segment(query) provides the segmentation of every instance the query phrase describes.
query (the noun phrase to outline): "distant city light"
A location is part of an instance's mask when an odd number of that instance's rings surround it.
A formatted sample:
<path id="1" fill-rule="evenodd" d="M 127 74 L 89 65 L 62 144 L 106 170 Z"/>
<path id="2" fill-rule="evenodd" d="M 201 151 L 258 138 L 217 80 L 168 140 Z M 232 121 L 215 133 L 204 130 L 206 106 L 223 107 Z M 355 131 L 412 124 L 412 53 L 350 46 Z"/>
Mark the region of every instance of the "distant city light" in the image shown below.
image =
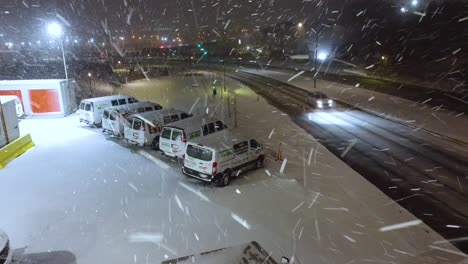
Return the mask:
<path id="1" fill-rule="evenodd" d="M 118 61 L 118 64 L 121 64 L 121 61 Z"/>
<path id="2" fill-rule="evenodd" d="M 247 46 L 246 49 L 249 50 L 250 50 L 250 46 Z"/>
<path id="3" fill-rule="evenodd" d="M 120 39 L 120 40 L 124 40 L 125 38 L 121 36 Z"/>
<path id="4" fill-rule="evenodd" d="M 21 42 L 21 46 L 22 44 L 24 47 L 25 43 L 26 42 Z"/>
<path id="5" fill-rule="evenodd" d="M 406 13 L 408 11 L 406 7 L 401 7 L 400 10 L 402 13 Z"/>
<path id="6" fill-rule="evenodd" d="M 88 41 L 92 43 L 94 42 L 94 39 L 92 38 Z"/>
<path id="7" fill-rule="evenodd" d="M 47 30 L 49 35 L 53 37 L 60 37 L 62 34 L 62 28 L 58 23 L 54 22 L 49 24 L 48 23 Z"/>
<path id="8" fill-rule="evenodd" d="M 3 12 L 6 14 L 7 14 L 11 13 L 8 11 Z"/>
<path id="9" fill-rule="evenodd" d="M 37 44 L 41 44 L 41 41 L 39 40 L 38 39 Z"/>
<path id="10" fill-rule="evenodd" d="M 327 59 L 328 55 L 326 52 L 319 52 L 317 56 L 318 60 L 323 61 Z"/>
<path id="11" fill-rule="evenodd" d="M 417 6 L 418 5 L 418 1 L 416 0 L 414 0 L 411 2 L 412 6 Z"/>
<path id="12" fill-rule="evenodd" d="M 91 77 L 92 75 L 89 71 L 88 73 L 88 77 Z"/>
<path id="13" fill-rule="evenodd" d="M 387 58 L 385 56 L 381 56 L 381 59 L 384 60 Z"/>
<path id="14" fill-rule="evenodd" d="M 303 23 L 299 22 L 301 23 L 298 23 L 298 27 L 301 28 L 303 27 Z"/>
<path id="15" fill-rule="evenodd" d="M 78 39 L 77 41 L 75 38 L 74 43 L 78 43 Z"/>

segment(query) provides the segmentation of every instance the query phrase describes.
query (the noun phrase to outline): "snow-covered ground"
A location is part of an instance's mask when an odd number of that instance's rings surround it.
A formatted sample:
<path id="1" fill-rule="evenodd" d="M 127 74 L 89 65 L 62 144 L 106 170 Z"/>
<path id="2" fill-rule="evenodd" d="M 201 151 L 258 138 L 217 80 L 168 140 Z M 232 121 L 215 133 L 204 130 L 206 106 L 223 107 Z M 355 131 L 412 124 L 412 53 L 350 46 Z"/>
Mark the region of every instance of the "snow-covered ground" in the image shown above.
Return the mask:
<path id="1" fill-rule="evenodd" d="M 444 110 L 433 109 L 429 106 L 405 99 L 365 89 L 359 88 L 357 84 L 353 86 L 321 80 L 317 80 L 317 87 L 327 94 L 330 97 L 335 98 L 343 102 L 360 107 L 381 116 L 395 120 L 413 126 L 416 130 L 423 129 L 464 142 L 468 144 L 468 134 L 465 129 L 468 125 L 468 117 L 462 113 L 456 113 Z M 295 74 L 279 70 L 256 70 L 246 69 L 242 71 L 258 74 L 286 82 Z M 298 76 L 289 82 L 292 85 L 300 87 L 309 90 L 314 90 L 313 85 L 312 78 L 305 76 Z"/>
<path id="2" fill-rule="evenodd" d="M 36 146 L 0 171 L 0 199 L 2 203 L 0 225 L 10 236 L 14 248 L 27 246 L 26 253 L 65 250 L 76 256 L 76 263 L 158 263 L 165 259 L 240 244 L 254 240 L 258 242 L 278 260 L 281 255 L 292 256 L 300 263 L 459 263 L 465 256 L 436 233 L 378 190 L 299 128 L 285 115 L 259 98 L 250 89 L 230 79 L 226 85 L 232 95 L 236 94 L 238 129 L 244 133 L 255 134 L 267 148 L 268 157 L 265 169 L 249 172 L 226 187 L 218 188 L 181 175 L 180 165 L 174 160 L 162 157 L 156 152 L 131 146 L 102 134 L 100 130 L 79 124 L 77 115 L 59 119 L 27 119 L 20 123 L 21 133 L 31 133 Z M 218 97 L 212 99 L 209 78 L 196 77 L 200 87 L 194 89 L 192 77 L 173 76 L 130 83 L 120 92 L 160 103 L 165 107 L 174 107 L 198 114 L 215 111 L 218 116 L 223 117 L 230 127 L 234 126 L 234 97 L 230 98 L 230 119 L 228 115 L 227 95 L 220 90 L 218 81 Z M 285 161 L 275 161 L 273 156 L 281 141 Z M 390 227 L 396 229 L 384 232 L 381 227 Z M 405 228 L 391 226 L 402 222 Z M 279 173 L 283 164 L 285 173 Z"/>

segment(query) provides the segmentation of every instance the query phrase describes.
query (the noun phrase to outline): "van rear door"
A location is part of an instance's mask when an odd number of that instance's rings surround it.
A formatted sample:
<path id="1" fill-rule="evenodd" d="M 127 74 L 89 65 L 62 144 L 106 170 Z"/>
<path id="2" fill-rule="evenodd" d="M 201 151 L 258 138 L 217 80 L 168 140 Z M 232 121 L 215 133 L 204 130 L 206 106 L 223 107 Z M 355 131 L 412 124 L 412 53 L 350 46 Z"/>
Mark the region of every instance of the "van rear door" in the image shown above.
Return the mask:
<path id="1" fill-rule="evenodd" d="M 119 112 L 115 110 L 112 110 L 108 113 L 110 114 L 109 119 L 109 126 L 111 131 L 116 135 L 120 133 L 119 116 Z M 103 122 L 104 124 L 104 121 Z"/>
<path id="2" fill-rule="evenodd" d="M 135 118 L 133 119 L 132 132 L 132 136 L 131 140 L 134 141 L 139 144 L 142 145 L 145 143 L 145 124 L 141 119 Z"/>
<path id="3" fill-rule="evenodd" d="M 94 123 L 93 103 L 91 102 L 85 102 L 84 107 L 83 115 L 83 119 L 87 121 L 89 124 Z"/>
<path id="4" fill-rule="evenodd" d="M 102 128 L 106 130 L 110 130 L 111 128 L 109 123 L 110 113 L 109 115 L 109 110 L 104 110 L 102 118 Z"/>
<path id="5" fill-rule="evenodd" d="M 171 144 L 172 154 L 177 156 L 181 158 L 184 153 L 185 147 L 186 137 L 183 130 L 179 129 L 173 129 L 171 137 Z"/>
<path id="6" fill-rule="evenodd" d="M 173 128 L 169 127 L 164 127 L 161 133 L 160 140 L 160 150 L 164 152 L 166 155 L 170 155 L 172 153 L 171 144 L 171 136 Z"/>
<path id="7" fill-rule="evenodd" d="M 184 166 L 195 171 L 200 172 L 206 174 L 213 175 L 213 171 L 214 173 L 216 168 L 212 166 L 216 163 L 214 161 L 215 157 L 214 152 L 212 149 L 194 144 L 188 142 L 187 148 L 185 152 Z"/>

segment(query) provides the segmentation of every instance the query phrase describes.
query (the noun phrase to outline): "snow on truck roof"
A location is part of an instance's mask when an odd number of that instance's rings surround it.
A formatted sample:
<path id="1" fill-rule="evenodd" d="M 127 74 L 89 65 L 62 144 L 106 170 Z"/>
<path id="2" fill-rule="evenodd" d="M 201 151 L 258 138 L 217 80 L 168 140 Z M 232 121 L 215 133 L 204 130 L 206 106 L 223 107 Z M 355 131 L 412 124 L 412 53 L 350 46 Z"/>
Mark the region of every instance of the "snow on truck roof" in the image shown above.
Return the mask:
<path id="1" fill-rule="evenodd" d="M 177 128 L 180 129 L 189 130 L 195 128 L 193 129 L 198 129 L 203 125 L 207 123 L 209 123 L 217 121 L 222 121 L 218 118 L 209 116 L 210 115 L 199 115 L 201 116 L 196 116 L 189 118 L 181 120 L 165 125 L 165 127 Z"/>
<path id="2" fill-rule="evenodd" d="M 133 96 L 124 95 L 120 95 L 120 94 L 118 95 L 114 95 L 99 97 L 84 99 L 80 102 L 94 102 L 107 100 L 118 99 L 129 98 L 133 98 Z"/>
<path id="3" fill-rule="evenodd" d="M 234 144 L 251 139 L 251 138 L 245 136 L 237 132 L 229 130 L 224 130 L 204 137 L 200 137 L 193 140 L 188 140 L 188 144 L 192 143 L 197 145 L 204 146 L 217 150 L 222 150 L 227 148 L 231 148 L 233 144 Z"/>
<path id="4" fill-rule="evenodd" d="M 128 117 L 129 118 L 138 118 L 149 124 L 155 128 L 155 124 L 150 120 L 160 119 L 164 118 L 166 116 L 178 114 L 185 113 L 184 111 L 175 109 L 173 108 L 169 108 L 171 109 L 164 109 L 136 114 L 134 114 Z"/>
<path id="5" fill-rule="evenodd" d="M 2 95 L 0 96 L 0 100 L 2 103 L 13 100 L 16 101 L 18 100 L 19 102 L 19 98 L 18 96 L 10 95 L 6 96 Z"/>
<path id="6" fill-rule="evenodd" d="M 115 106 L 111 106 L 104 109 L 108 111 L 113 110 L 121 111 L 119 110 L 131 110 L 143 107 L 154 106 L 158 106 L 163 107 L 157 103 L 151 102 L 147 101 L 149 102 L 138 102 L 130 104 L 121 105 Z"/>

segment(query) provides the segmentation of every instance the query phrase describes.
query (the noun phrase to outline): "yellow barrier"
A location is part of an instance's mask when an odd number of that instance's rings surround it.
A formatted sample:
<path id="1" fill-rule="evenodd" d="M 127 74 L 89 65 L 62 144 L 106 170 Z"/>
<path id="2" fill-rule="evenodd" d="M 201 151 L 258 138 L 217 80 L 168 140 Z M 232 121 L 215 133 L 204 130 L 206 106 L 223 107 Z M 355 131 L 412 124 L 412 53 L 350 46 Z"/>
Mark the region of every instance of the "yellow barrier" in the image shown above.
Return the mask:
<path id="1" fill-rule="evenodd" d="M 11 142 L 7 145 L 0 149 L 0 169 L 5 167 L 7 163 L 8 163 L 25 152 L 29 149 L 34 146 L 34 142 L 33 142 L 31 137 L 29 133 Z"/>

